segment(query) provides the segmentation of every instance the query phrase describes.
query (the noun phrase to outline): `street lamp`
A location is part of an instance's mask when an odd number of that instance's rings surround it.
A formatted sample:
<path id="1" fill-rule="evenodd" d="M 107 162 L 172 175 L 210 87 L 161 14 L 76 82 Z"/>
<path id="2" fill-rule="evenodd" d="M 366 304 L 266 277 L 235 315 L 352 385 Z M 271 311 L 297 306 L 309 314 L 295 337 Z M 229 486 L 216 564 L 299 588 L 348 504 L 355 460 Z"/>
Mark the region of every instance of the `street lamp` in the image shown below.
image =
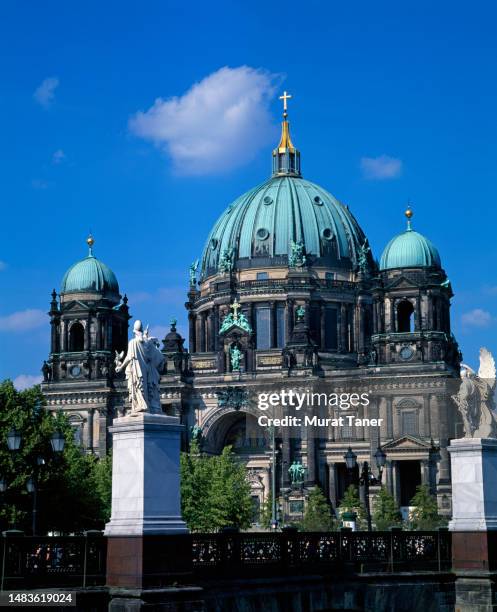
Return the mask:
<path id="1" fill-rule="evenodd" d="M 21 433 L 13 426 L 7 434 L 7 444 L 10 451 L 18 451 L 21 445 L 22 439 Z"/>
<path id="2" fill-rule="evenodd" d="M 51 440 L 51 445 L 54 452 L 58 454 L 63 452 L 65 444 L 65 438 L 63 434 L 60 430 L 56 430 L 52 435 Z"/>
<path id="3" fill-rule="evenodd" d="M 359 485 L 364 487 L 364 500 L 366 512 L 368 531 L 372 531 L 372 523 L 369 500 L 369 489 L 370 485 L 381 485 L 383 469 L 386 463 L 386 455 L 382 449 L 379 446 L 374 456 L 378 470 L 379 476 L 377 479 L 372 473 L 368 461 L 364 461 L 359 479 Z M 350 446 L 344 456 L 347 468 L 351 472 L 357 467 L 357 456 L 352 450 Z"/>

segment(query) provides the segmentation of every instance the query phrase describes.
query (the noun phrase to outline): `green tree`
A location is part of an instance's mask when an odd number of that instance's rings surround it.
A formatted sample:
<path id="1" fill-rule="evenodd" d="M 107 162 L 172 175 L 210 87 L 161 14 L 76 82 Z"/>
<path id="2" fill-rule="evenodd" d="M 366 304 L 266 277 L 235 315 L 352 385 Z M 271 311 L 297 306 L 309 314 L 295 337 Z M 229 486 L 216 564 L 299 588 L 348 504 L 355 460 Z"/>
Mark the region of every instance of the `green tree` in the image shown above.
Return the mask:
<path id="1" fill-rule="evenodd" d="M 339 504 L 339 511 L 340 517 L 345 512 L 353 512 L 357 515 L 356 520 L 356 525 L 357 529 L 365 529 L 367 524 L 366 511 L 359 497 L 358 490 L 355 485 L 351 484 L 346 490 L 344 495 Z"/>
<path id="2" fill-rule="evenodd" d="M 250 493 L 250 486 L 246 476 L 246 470 L 244 465 L 237 462 L 231 446 L 226 446 L 219 456 L 212 457 L 211 485 L 209 489 L 211 522 L 215 528 L 221 528 L 227 526 L 241 528 L 246 528 L 250 526 L 253 514 L 253 505 Z"/>
<path id="3" fill-rule="evenodd" d="M 446 519 L 438 514 L 438 507 L 436 497 L 431 494 L 428 485 L 419 485 L 416 490 L 416 493 L 410 502 L 410 506 L 414 507 L 410 514 L 409 521 L 409 528 L 415 530 L 432 530 L 437 528 L 446 524 Z"/>
<path id="4" fill-rule="evenodd" d="M 272 495 L 271 490 L 265 500 L 262 506 L 260 518 L 260 523 L 261 527 L 268 529 L 272 528 L 271 527 L 272 515 Z"/>
<path id="5" fill-rule="evenodd" d="M 112 487 L 112 455 L 110 451 L 106 456 L 93 463 L 93 470 L 92 477 L 93 485 L 99 501 L 99 514 L 104 523 L 110 521 L 111 511 Z"/>
<path id="6" fill-rule="evenodd" d="M 315 487 L 311 491 L 308 498 L 303 519 L 300 526 L 303 531 L 331 531 L 337 528 L 337 522 L 332 515 L 330 506 L 325 496 L 319 487 Z"/>
<path id="7" fill-rule="evenodd" d="M 247 479 L 245 467 L 237 462 L 231 447 L 225 447 L 219 456 L 206 456 L 201 453 L 197 444 L 193 442 L 189 453 L 182 453 L 180 465 L 181 485 L 181 501 L 183 517 L 190 529 L 194 531 L 216 531 L 223 527 L 229 526 L 239 528 L 245 528 L 250 525 L 253 513 L 253 507 L 250 491 L 250 486 Z"/>
<path id="8" fill-rule="evenodd" d="M 382 531 L 387 530 L 391 527 L 400 526 L 402 525 L 402 517 L 394 498 L 383 486 L 376 497 L 374 507 L 373 517 L 373 522 L 377 530 Z"/>
<path id="9" fill-rule="evenodd" d="M 15 526 L 29 533 L 31 526 L 31 512 L 32 498 L 26 489 L 28 478 L 35 478 L 37 482 L 38 498 L 37 533 L 44 533 L 48 531 L 71 532 L 103 527 L 102 500 L 91 484 L 96 461 L 94 457 L 82 454 L 81 450 L 74 442 L 73 431 L 66 417 L 61 413 L 53 414 L 45 409 L 43 396 L 39 386 L 19 392 L 14 387 L 12 382 L 8 380 L 0 384 L 0 474 L 5 480 L 8 489 L 3 493 L 0 514 L 0 525 L 2 529 Z M 18 452 L 9 452 L 6 442 L 7 433 L 13 426 L 22 434 L 22 445 Z M 54 430 L 61 430 L 65 438 L 65 447 L 61 457 L 53 453 L 50 440 Z M 40 466 L 38 460 L 41 456 L 45 463 Z"/>

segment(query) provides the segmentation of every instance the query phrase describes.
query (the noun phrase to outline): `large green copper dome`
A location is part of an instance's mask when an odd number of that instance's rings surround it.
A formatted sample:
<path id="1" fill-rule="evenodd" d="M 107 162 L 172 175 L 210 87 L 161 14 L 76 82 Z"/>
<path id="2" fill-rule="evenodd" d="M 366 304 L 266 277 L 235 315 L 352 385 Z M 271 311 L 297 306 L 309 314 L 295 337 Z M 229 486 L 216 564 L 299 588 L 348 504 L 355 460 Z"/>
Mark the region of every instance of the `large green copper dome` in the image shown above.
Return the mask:
<path id="1" fill-rule="evenodd" d="M 431 241 L 421 234 L 413 230 L 412 231 L 410 219 L 412 216 L 412 212 L 409 208 L 406 212 L 408 219 L 408 226 L 406 231 L 394 237 L 387 245 L 383 252 L 380 262 L 380 269 L 384 270 L 400 268 L 421 267 L 441 267 L 441 261 L 438 251 Z"/>
<path id="2" fill-rule="evenodd" d="M 61 294 L 73 293 L 92 292 L 117 295 L 119 294 L 119 286 L 115 275 L 109 267 L 95 257 L 92 252 L 93 240 L 91 237 L 87 241 L 90 248 L 88 256 L 70 267 L 64 275 L 61 286 Z"/>
<path id="3" fill-rule="evenodd" d="M 358 250 L 365 240 L 364 234 L 350 211 L 323 188 L 298 176 L 276 175 L 267 181 L 245 193 L 232 203 L 219 218 L 209 235 L 202 257 L 203 279 L 218 272 L 220 260 L 223 255 L 232 251 L 236 269 L 287 265 L 291 249 L 291 242 L 303 242 L 307 255 L 315 265 L 344 268 L 352 268 L 357 262 Z"/>
<path id="4" fill-rule="evenodd" d="M 285 108 L 280 142 L 273 152 L 273 173 L 271 178 L 242 195 L 232 203 L 218 219 L 208 237 L 202 256 L 202 280 L 225 270 L 227 260 L 231 269 L 286 267 L 295 242 L 304 250 L 307 262 L 315 267 L 335 268 L 350 271 L 357 267 L 359 252 L 367 239 L 349 209 L 320 186 L 301 177 L 300 153 L 292 143 Z"/>

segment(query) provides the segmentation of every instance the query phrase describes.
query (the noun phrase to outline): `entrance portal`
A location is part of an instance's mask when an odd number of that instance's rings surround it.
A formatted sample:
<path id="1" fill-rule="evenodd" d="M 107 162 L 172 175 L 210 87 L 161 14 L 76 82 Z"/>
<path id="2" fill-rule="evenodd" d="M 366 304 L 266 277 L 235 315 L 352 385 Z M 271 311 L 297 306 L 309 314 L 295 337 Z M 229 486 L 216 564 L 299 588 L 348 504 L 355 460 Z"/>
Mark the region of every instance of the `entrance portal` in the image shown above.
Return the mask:
<path id="1" fill-rule="evenodd" d="M 398 462 L 398 470 L 400 482 L 400 506 L 410 506 L 411 499 L 415 496 L 417 486 L 421 484 L 421 475 L 420 462 L 415 460 L 403 460 Z"/>

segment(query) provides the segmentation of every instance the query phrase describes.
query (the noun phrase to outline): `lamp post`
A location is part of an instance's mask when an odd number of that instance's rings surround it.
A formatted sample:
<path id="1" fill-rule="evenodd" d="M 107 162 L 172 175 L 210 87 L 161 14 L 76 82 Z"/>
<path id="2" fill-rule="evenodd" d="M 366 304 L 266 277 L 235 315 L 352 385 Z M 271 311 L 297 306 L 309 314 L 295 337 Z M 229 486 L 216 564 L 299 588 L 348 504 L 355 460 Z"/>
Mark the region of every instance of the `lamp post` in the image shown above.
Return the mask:
<path id="1" fill-rule="evenodd" d="M 379 446 L 374 456 L 378 471 L 379 476 L 377 479 L 372 473 L 368 461 L 364 461 L 359 478 L 359 485 L 364 487 L 364 498 L 366 513 L 368 531 L 372 531 L 372 523 L 369 500 L 369 489 L 370 485 L 376 485 L 381 484 L 382 478 L 382 474 L 386 461 L 386 454 Z M 351 474 L 357 465 L 357 456 L 352 450 L 350 446 L 344 456 L 346 466 Z"/>
<path id="2" fill-rule="evenodd" d="M 39 470 L 46 462 L 44 456 L 38 455 L 33 468 L 33 473 L 26 483 L 26 490 L 33 496 L 32 505 L 32 535 L 36 535 L 38 504 L 38 474 Z M 22 443 L 22 434 L 14 427 L 7 433 L 7 444 L 10 451 L 15 452 L 19 451 Z M 63 452 L 65 444 L 65 439 L 63 434 L 60 430 L 56 430 L 51 437 L 51 443 L 52 451 L 57 455 Z M 0 492 L 6 491 L 7 486 L 4 478 L 0 478 Z"/>
<path id="3" fill-rule="evenodd" d="M 271 433 L 271 493 L 272 497 L 271 502 L 271 528 L 276 530 L 278 524 L 277 515 L 276 492 L 276 453 L 275 432 L 275 428 L 273 424 L 270 429 Z"/>

